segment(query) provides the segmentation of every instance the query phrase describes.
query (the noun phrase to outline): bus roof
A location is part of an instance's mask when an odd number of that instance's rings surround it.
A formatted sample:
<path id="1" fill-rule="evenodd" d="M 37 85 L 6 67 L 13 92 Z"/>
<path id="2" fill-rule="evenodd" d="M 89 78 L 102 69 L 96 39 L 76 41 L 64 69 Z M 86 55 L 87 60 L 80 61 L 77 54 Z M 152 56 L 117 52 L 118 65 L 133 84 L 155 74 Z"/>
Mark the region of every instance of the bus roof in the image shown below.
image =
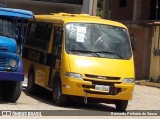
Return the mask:
<path id="1" fill-rule="evenodd" d="M 29 18 L 27 19 L 32 18 L 33 18 L 33 13 L 30 11 L 18 9 L 8 8 L 0 8 L 0 16 L 14 17 L 25 18 Z"/>
<path id="2" fill-rule="evenodd" d="M 38 20 L 53 22 L 61 23 L 61 22 L 65 23 L 74 22 L 78 22 L 93 23 L 105 24 L 110 25 L 117 26 L 125 28 L 127 27 L 121 23 L 109 20 L 103 19 L 99 18 L 101 17 L 95 16 L 91 16 L 87 14 L 74 14 L 62 13 L 58 13 L 54 14 L 52 13 L 49 15 L 35 15 L 35 19 Z"/>

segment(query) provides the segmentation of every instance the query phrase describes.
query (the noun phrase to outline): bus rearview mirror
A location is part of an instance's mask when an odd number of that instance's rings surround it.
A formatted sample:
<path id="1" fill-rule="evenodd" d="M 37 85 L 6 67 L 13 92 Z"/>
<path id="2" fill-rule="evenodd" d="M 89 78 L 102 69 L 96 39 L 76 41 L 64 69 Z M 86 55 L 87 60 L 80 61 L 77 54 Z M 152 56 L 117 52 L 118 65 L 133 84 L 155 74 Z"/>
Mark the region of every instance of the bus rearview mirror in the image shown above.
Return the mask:
<path id="1" fill-rule="evenodd" d="M 134 35 L 130 35 L 130 39 L 133 52 L 134 51 L 136 50 L 136 40 Z"/>

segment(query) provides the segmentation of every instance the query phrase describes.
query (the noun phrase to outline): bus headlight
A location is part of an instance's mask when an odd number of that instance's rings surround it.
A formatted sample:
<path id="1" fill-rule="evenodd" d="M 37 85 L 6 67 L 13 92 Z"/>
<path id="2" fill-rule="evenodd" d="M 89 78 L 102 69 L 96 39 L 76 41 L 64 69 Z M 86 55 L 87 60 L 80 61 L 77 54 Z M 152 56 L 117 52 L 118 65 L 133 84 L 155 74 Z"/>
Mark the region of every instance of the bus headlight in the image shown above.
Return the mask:
<path id="1" fill-rule="evenodd" d="M 15 59 L 11 59 L 9 63 L 9 66 L 13 68 L 15 68 L 17 65 L 17 61 Z"/>
<path id="2" fill-rule="evenodd" d="M 124 78 L 122 82 L 125 83 L 134 83 L 135 81 L 135 79 L 133 78 Z"/>
<path id="3" fill-rule="evenodd" d="M 66 75 L 65 76 L 73 78 L 82 79 L 83 79 L 83 76 L 80 74 L 78 73 L 68 72 L 64 74 Z"/>

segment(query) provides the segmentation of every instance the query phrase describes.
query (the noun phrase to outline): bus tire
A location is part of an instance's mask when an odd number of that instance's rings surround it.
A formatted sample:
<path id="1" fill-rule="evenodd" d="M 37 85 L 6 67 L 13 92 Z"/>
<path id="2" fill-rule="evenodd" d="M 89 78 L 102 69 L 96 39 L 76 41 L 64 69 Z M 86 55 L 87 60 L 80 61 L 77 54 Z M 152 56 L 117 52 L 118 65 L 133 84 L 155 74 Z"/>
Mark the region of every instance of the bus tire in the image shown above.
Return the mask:
<path id="1" fill-rule="evenodd" d="M 116 101 L 116 105 L 115 103 L 116 107 L 116 110 L 119 111 L 125 111 L 128 105 L 128 100 L 120 100 Z"/>
<path id="2" fill-rule="evenodd" d="M 54 82 L 53 86 L 52 95 L 54 103 L 59 106 L 64 106 L 66 104 L 67 100 L 66 95 L 62 94 L 62 92 L 61 81 L 59 80 L 55 82 Z"/>
<path id="3" fill-rule="evenodd" d="M 22 88 L 22 82 L 20 81 L 4 81 L 2 85 L 2 89 L 1 94 L 2 98 L 4 101 L 15 102 L 18 100 L 21 94 Z"/>
<path id="4" fill-rule="evenodd" d="M 33 71 L 29 71 L 28 76 L 28 82 L 27 89 L 30 95 L 31 94 L 35 94 L 36 93 L 36 89 L 35 78 L 35 73 Z"/>

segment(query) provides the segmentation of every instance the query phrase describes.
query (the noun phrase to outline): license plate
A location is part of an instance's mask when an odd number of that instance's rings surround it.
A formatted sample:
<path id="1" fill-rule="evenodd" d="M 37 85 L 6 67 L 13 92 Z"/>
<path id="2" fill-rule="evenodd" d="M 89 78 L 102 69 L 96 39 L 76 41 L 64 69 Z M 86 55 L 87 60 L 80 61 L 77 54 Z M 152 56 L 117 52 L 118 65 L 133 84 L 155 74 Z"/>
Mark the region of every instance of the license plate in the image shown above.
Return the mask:
<path id="1" fill-rule="evenodd" d="M 101 91 L 105 91 L 109 92 L 109 86 L 99 85 L 95 85 L 95 90 Z"/>

